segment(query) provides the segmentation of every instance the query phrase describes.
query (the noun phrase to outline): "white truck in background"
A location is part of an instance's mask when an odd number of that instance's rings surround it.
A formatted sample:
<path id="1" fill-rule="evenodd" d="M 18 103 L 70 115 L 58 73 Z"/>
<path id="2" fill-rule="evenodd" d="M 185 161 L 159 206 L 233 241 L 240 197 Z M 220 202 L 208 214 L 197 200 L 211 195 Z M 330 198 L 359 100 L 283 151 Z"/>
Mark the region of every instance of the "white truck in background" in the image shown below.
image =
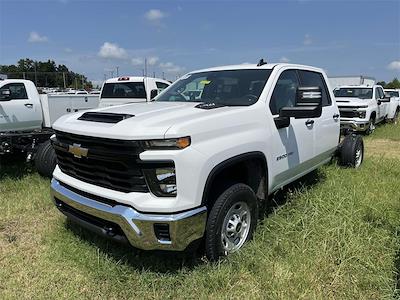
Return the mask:
<path id="1" fill-rule="evenodd" d="M 400 90 L 398 89 L 386 89 L 384 90 L 386 98 L 390 98 L 388 113 L 388 119 L 395 123 L 399 120 L 398 119 L 400 112 Z"/>
<path id="2" fill-rule="evenodd" d="M 378 85 L 369 86 L 370 85 L 347 85 L 338 87 L 333 91 L 340 111 L 341 129 L 363 132 L 369 134 L 373 132 L 375 128 L 375 124 L 382 122 L 388 117 L 388 112 L 390 99 L 385 96 L 382 86 Z"/>
<path id="3" fill-rule="evenodd" d="M 360 75 L 357 75 L 353 76 L 333 76 L 329 77 L 329 81 L 331 86 L 331 88 L 335 89 L 341 86 L 356 85 L 361 85 L 370 86 L 375 85 L 376 81 L 375 78 L 367 76 Z"/>
<path id="4" fill-rule="evenodd" d="M 8 153 L 19 152 L 25 152 L 27 155 L 27 160 L 34 160 L 39 173 L 46 176 L 50 176 L 56 164 L 55 157 L 49 139 L 53 133 L 52 124 L 60 117 L 67 114 L 98 107 L 99 101 L 99 95 L 59 95 L 39 94 L 36 87 L 32 81 L 17 79 L 7 79 L 0 82 L 0 155 Z"/>
<path id="5" fill-rule="evenodd" d="M 112 78 L 105 81 L 102 87 L 100 97 L 100 107 L 105 107 L 130 103 L 137 103 L 150 101 L 152 99 L 171 84 L 169 81 L 162 79 L 149 77 L 127 76 Z"/>

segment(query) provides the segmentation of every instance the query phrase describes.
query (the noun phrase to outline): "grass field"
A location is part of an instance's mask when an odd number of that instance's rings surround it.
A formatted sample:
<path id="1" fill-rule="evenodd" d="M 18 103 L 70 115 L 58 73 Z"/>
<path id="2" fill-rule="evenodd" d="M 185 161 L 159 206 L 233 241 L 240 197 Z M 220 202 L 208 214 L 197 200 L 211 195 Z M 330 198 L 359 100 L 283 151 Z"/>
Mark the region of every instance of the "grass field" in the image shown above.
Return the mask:
<path id="1" fill-rule="evenodd" d="M 3 159 L 0 174 L 0 299 L 15 298 L 134 298 L 197 298 L 332 299 L 387 299 L 400 298 L 400 277 L 398 273 L 400 269 L 400 125 L 389 124 L 378 127 L 373 136 L 365 138 L 366 158 L 362 167 L 358 170 L 340 168 L 333 163 L 320 169 L 276 195 L 257 229 L 254 239 L 241 251 L 218 263 L 209 263 L 203 257 L 172 253 L 144 252 L 114 244 L 94 236 L 67 222 L 51 203 L 49 197 L 49 181 L 40 177 L 32 170 L 21 163 L 12 162 L 13 158 Z"/>

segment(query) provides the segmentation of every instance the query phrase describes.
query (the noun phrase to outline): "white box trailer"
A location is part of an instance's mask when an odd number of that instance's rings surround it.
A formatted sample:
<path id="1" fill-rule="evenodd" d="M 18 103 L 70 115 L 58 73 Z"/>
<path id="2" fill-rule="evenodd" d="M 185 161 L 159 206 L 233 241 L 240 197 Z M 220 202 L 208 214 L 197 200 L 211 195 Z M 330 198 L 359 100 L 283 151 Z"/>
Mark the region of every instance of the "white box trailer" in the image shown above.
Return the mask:
<path id="1" fill-rule="evenodd" d="M 333 89 L 335 89 L 340 86 L 364 85 L 368 86 L 372 86 L 375 84 L 376 80 L 375 78 L 367 76 L 359 75 L 355 75 L 353 76 L 334 76 L 328 77 L 330 84 Z"/>

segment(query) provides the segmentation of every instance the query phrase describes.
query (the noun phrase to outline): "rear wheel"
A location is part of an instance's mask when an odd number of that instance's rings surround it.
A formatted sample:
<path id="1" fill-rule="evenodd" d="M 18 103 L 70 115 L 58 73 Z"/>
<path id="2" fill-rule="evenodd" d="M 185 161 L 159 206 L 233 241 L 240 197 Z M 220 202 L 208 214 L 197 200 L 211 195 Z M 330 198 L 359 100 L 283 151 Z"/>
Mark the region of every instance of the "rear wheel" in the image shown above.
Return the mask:
<path id="1" fill-rule="evenodd" d="M 400 108 L 397 108 L 397 109 L 393 118 L 392 121 L 394 124 L 397 124 L 398 122 L 400 110 Z"/>
<path id="2" fill-rule="evenodd" d="M 56 159 L 56 155 L 54 150 L 51 144 L 50 140 L 48 140 L 39 145 L 35 156 L 35 166 L 39 174 L 45 177 L 52 177 L 52 174 L 55 168 L 57 163 Z"/>
<path id="3" fill-rule="evenodd" d="M 257 223 L 257 200 L 256 196 L 251 188 L 244 184 L 235 184 L 224 191 L 218 198 L 211 209 L 207 223 L 206 229 L 205 248 L 207 258 L 212 261 L 216 261 L 221 257 L 237 251 L 249 240 L 251 239 Z"/>
<path id="4" fill-rule="evenodd" d="M 339 156 L 339 161 L 342 166 L 357 168 L 361 166 L 364 156 L 364 146 L 362 138 L 360 135 L 348 135 L 344 139 L 340 149 Z"/>

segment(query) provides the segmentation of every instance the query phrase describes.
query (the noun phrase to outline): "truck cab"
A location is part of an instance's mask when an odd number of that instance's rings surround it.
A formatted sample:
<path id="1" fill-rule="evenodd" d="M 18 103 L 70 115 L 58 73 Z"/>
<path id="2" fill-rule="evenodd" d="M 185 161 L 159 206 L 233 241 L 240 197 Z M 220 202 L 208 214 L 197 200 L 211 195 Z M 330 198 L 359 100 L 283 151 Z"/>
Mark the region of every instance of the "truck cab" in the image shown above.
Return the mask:
<path id="1" fill-rule="evenodd" d="M 42 111 L 39 94 L 34 83 L 28 80 L 9 79 L 0 81 L 0 132 L 9 131 L 29 131 L 37 129 L 41 129 L 43 120 Z"/>
<path id="2" fill-rule="evenodd" d="M 349 85 L 338 87 L 333 91 L 340 111 L 341 121 L 341 129 L 349 129 L 353 131 L 364 132 L 368 134 L 372 133 L 375 128 L 375 124 L 383 121 L 388 117 L 389 101 L 385 95 L 382 86 L 378 85 Z"/>
<path id="3" fill-rule="evenodd" d="M 112 78 L 105 81 L 102 87 L 100 98 L 100 107 L 104 107 L 129 103 L 137 103 L 150 101 L 152 98 L 172 84 L 168 81 L 159 78 L 143 77 L 125 76 L 123 77 Z"/>

